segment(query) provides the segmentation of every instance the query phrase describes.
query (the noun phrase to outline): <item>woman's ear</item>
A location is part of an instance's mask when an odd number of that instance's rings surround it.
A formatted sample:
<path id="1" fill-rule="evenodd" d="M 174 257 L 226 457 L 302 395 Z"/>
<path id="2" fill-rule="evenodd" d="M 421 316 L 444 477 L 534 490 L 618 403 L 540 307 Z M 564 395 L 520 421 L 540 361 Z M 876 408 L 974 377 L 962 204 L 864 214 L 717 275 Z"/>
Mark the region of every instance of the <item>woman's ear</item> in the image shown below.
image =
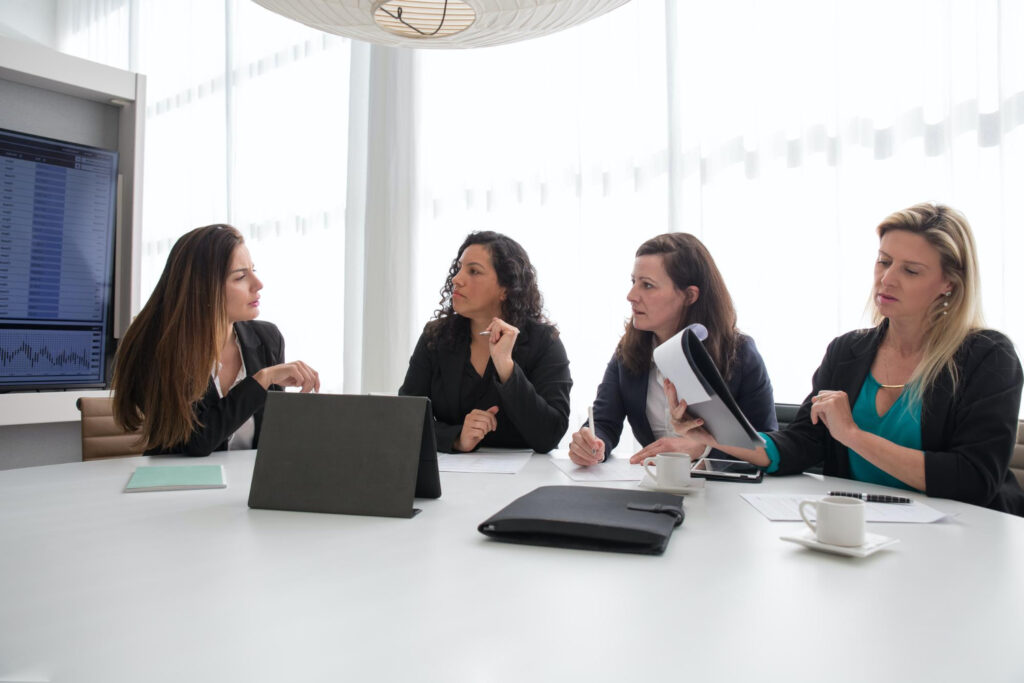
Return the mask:
<path id="1" fill-rule="evenodd" d="M 700 289 L 695 285 L 689 285 L 684 291 L 687 306 L 691 306 L 697 302 L 700 296 Z"/>

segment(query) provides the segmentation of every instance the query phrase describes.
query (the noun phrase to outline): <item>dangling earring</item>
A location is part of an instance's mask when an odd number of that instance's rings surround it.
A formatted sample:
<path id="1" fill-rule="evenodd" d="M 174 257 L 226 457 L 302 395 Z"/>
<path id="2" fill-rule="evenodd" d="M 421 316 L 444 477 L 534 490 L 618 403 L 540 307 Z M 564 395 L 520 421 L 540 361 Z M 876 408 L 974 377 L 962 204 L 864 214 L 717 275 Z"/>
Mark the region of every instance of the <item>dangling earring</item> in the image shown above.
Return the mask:
<path id="1" fill-rule="evenodd" d="M 949 302 L 949 298 L 952 292 L 948 291 L 943 294 L 945 298 L 942 303 L 942 310 L 941 314 L 945 316 L 948 312 Z"/>

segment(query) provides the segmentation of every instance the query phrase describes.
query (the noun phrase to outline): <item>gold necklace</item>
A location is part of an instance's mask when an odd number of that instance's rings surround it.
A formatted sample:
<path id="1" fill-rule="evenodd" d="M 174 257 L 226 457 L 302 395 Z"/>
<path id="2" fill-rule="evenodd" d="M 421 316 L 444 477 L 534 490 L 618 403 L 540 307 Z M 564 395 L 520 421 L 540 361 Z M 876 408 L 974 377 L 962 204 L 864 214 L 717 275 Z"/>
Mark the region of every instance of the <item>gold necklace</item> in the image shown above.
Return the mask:
<path id="1" fill-rule="evenodd" d="M 883 389 L 902 389 L 906 387 L 906 383 L 900 384 L 886 384 L 879 382 L 879 387 Z M 891 377 L 891 365 L 888 358 L 886 358 L 886 368 L 887 372 Z"/>

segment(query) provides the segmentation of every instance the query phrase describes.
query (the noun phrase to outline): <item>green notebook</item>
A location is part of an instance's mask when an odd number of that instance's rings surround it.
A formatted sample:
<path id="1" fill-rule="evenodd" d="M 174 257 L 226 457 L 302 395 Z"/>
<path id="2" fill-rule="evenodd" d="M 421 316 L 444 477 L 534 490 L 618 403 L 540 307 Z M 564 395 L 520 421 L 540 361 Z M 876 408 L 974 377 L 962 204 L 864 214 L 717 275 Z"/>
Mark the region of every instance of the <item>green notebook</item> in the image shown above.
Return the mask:
<path id="1" fill-rule="evenodd" d="M 194 489 L 226 488 L 223 465 L 186 465 L 184 466 L 141 466 L 136 468 L 124 490 L 126 492 L 159 491 Z"/>

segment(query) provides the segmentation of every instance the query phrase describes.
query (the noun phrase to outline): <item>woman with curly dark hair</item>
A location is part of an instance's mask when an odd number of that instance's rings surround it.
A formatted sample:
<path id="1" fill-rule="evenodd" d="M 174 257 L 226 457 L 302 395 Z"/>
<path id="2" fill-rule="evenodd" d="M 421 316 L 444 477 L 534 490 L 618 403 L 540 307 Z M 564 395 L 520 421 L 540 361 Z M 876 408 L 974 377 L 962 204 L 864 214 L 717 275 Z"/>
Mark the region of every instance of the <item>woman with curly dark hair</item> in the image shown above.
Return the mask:
<path id="1" fill-rule="evenodd" d="M 471 233 L 461 245 L 441 292 L 440 307 L 425 328 L 412 355 L 400 393 L 431 398 L 438 449 L 446 452 L 474 450 L 480 446 L 526 448 L 543 453 L 555 448 L 567 429 L 571 381 L 568 359 L 556 327 L 544 318 L 535 270 L 522 246 L 505 235 L 488 231 Z"/>

